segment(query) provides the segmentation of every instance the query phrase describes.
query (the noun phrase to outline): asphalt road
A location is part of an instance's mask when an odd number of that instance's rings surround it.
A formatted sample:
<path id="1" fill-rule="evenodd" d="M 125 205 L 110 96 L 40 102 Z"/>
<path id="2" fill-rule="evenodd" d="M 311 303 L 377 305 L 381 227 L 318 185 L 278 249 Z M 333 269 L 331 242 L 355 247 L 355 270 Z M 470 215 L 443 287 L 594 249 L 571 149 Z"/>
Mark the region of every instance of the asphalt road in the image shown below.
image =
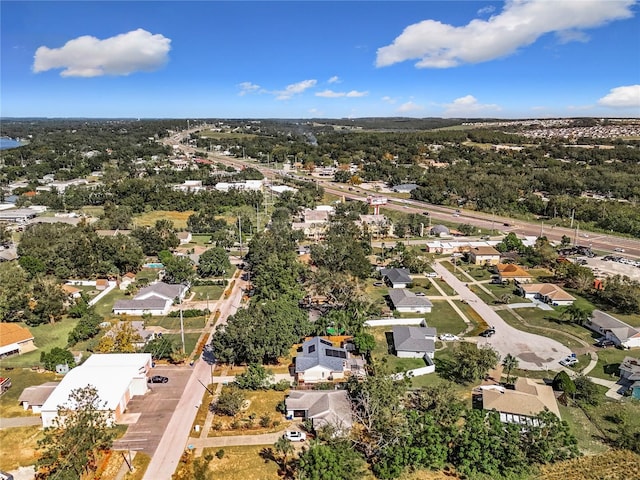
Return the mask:
<path id="1" fill-rule="evenodd" d="M 518 358 L 520 368 L 528 370 L 560 370 L 561 366 L 558 362 L 571 354 L 571 350 L 559 342 L 550 338 L 518 330 L 510 326 L 489 306 L 484 302 L 442 265 L 436 262 L 432 266 L 435 272 L 442 277 L 473 310 L 486 321 L 489 326 L 495 326 L 496 334 L 489 338 L 479 337 L 478 345 L 489 345 L 496 349 L 503 359 L 508 353 Z"/>

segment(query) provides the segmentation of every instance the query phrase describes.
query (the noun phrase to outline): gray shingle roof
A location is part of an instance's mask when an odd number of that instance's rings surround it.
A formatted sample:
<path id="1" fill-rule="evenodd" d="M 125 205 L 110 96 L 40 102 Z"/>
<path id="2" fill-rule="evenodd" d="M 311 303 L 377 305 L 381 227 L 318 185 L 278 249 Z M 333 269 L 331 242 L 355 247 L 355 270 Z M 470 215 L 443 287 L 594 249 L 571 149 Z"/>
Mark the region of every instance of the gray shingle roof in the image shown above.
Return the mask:
<path id="1" fill-rule="evenodd" d="M 590 321 L 592 325 L 600 328 L 603 330 L 610 330 L 622 343 L 632 336 L 637 334 L 640 330 L 629 325 L 613 316 L 599 310 L 593 310 Z"/>
<path id="2" fill-rule="evenodd" d="M 301 352 L 296 356 L 295 367 L 295 372 L 302 372 L 319 365 L 331 370 L 332 371 L 343 371 L 344 367 L 344 361 L 349 357 L 346 349 L 334 347 L 331 343 L 319 337 L 315 337 L 303 343 Z M 332 354 L 338 355 L 340 356 L 332 356 Z"/>
<path id="3" fill-rule="evenodd" d="M 436 333 L 434 328 L 398 326 L 394 326 L 392 331 L 393 333 L 394 344 L 396 351 L 427 352 L 435 352 L 435 343 L 433 339 Z"/>
<path id="4" fill-rule="evenodd" d="M 17 402 L 21 403 L 26 401 L 29 405 L 42 406 L 44 403 L 59 384 L 61 382 L 48 382 L 41 385 L 28 387 L 24 389 Z"/>
<path id="5" fill-rule="evenodd" d="M 159 296 L 173 300 L 174 299 L 182 294 L 188 288 L 184 285 L 178 284 L 168 284 L 164 282 L 158 282 L 141 289 L 136 296 L 136 298 L 150 295 L 155 296 Z"/>
<path id="6" fill-rule="evenodd" d="M 395 308 L 402 307 L 431 307 L 434 305 L 427 298 L 423 297 L 419 297 L 415 295 L 415 293 L 405 289 L 389 289 L 389 296 Z"/>
<path id="7" fill-rule="evenodd" d="M 353 422 L 351 410 L 351 404 L 348 398 L 348 394 L 345 390 L 331 391 L 298 391 L 291 391 L 289 395 L 285 400 L 287 410 L 303 410 L 307 412 L 307 417 L 314 419 L 314 428 L 318 428 L 325 424 L 330 424 L 335 426 L 340 429 L 347 429 L 351 428 Z"/>
<path id="8" fill-rule="evenodd" d="M 382 276 L 387 278 L 392 284 L 405 283 L 405 284 L 412 283 L 412 279 L 409 275 L 410 272 L 409 269 L 403 268 L 393 268 L 389 269 L 381 269 L 380 272 Z"/>

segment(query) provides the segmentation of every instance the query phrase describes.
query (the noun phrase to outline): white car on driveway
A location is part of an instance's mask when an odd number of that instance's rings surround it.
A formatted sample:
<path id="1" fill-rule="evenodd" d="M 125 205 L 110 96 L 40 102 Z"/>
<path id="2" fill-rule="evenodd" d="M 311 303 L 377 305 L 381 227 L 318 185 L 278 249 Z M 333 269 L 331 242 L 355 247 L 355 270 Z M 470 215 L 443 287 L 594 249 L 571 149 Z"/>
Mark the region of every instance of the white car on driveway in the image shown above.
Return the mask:
<path id="1" fill-rule="evenodd" d="M 286 431 L 283 437 L 292 442 L 302 442 L 306 440 L 306 435 L 304 432 L 298 431 Z"/>
<path id="2" fill-rule="evenodd" d="M 439 337 L 441 341 L 458 341 L 461 339 L 457 336 L 449 333 L 443 333 L 445 334 L 441 334 Z"/>
<path id="3" fill-rule="evenodd" d="M 578 363 L 579 362 L 577 358 L 572 356 L 569 356 L 558 362 L 562 365 L 566 367 L 570 367 Z"/>

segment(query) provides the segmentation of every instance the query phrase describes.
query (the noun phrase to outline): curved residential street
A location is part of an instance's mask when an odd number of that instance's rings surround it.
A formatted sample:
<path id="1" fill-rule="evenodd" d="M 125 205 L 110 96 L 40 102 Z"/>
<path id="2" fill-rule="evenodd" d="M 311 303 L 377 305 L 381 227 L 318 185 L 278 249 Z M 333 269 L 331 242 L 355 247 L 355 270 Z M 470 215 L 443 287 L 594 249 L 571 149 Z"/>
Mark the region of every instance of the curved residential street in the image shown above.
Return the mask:
<path id="1" fill-rule="evenodd" d="M 432 266 L 433 270 L 447 282 L 468 305 L 476 311 L 488 324 L 495 326 L 496 332 L 492 337 L 486 338 L 480 337 L 477 345 L 490 345 L 497 350 L 501 357 L 510 354 L 518 358 L 520 368 L 528 370 L 560 370 L 559 360 L 571 354 L 570 349 L 559 342 L 550 338 L 518 330 L 510 326 L 488 305 L 475 294 L 460 280 L 442 265 L 436 262 Z"/>

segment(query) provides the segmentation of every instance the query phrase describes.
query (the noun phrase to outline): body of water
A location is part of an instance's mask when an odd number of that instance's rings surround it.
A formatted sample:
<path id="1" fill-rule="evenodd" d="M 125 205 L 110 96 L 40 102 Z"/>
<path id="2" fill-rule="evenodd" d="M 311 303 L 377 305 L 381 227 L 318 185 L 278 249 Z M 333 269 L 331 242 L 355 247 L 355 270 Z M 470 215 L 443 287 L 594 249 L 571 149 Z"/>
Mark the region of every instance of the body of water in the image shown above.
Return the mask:
<path id="1" fill-rule="evenodd" d="M 23 145 L 22 144 L 22 143 L 14 139 L 9 138 L 5 137 L 0 137 L 0 150 L 15 148 Z"/>

